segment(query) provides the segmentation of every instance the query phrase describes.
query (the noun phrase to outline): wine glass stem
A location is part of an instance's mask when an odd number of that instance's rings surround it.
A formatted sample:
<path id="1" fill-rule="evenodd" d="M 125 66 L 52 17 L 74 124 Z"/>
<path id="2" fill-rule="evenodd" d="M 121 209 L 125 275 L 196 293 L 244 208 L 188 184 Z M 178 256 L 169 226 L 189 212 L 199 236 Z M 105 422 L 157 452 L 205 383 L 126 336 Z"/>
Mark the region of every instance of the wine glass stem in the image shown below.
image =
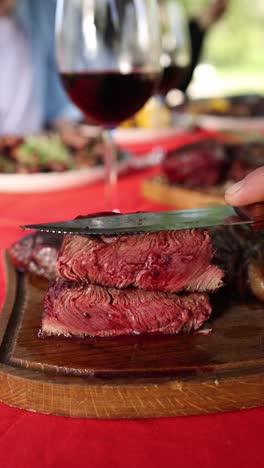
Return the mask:
<path id="1" fill-rule="evenodd" d="M 105 129 L 103 131 L 103 136 L 105 148 L 104 155 L 105 153 L 105 197 L 106 209 L 110 211 L 118 210 L 117 182 L 117 150 L 114 142 L 113 135 L 113 130 Z"/>

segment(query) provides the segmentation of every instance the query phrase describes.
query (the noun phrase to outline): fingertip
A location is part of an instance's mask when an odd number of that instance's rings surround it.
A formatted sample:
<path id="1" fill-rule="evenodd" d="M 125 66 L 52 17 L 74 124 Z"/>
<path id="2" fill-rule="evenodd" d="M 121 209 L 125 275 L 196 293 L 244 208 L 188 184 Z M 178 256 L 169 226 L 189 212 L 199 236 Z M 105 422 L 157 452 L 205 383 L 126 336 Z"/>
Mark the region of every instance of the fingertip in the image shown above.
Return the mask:
<path id="1" fill-rule="evenodd" d="M 245 179 L 243 179 L 230 187 L 225 193 L 225 201 L 229 204 L 239 206 L 240 202 L 240 196 L 243 191 L 243 188 L 245 184 Z"/>
<path id="2" fill-rule="evenodd" d="M 245 178 L 239 182 L 235 184 L 228 189 L 225 194 L 225 199 L 227 203 L 236 206 L 245 206 L 253 203 L 260 202 L 264 201 L 264 167 L 261 167 L 248 174 Z"/>

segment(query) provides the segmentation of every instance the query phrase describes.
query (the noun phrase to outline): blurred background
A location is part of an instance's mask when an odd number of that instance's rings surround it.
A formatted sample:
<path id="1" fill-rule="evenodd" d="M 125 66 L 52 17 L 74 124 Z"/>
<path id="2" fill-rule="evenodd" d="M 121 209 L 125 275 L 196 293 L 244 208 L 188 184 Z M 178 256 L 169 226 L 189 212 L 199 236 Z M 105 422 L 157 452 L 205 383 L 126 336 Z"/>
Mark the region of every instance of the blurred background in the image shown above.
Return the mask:
<path id="1" fill-rule="evenodd" d="M 187 137 L 195 140 L 198 131 L 216 139 L 210 132 L 216 132 L 223 154 L 232 146 L 232 159 L 228 152 L 228 168 L 232 162 L 234 145 L 239 145 L 239 158 L 250 162 L 250 169 L 264 165 L 264 55 L 263 51 L 264 33 L 264 0 L 158 0 L 159 14 L 150 15 L 150 5 L 157 5 L 149 0 L 123 2 L 112 0 L 101 2 L 109 15 L 107 30 L 99 31 L 104 21 L 88 21 L 79 35 L 79 26 L 84 19 L 100 16 L 101 3 L 87 0 L 61 2 L 67 14 L 61 18 L 59 31 L 54 38 L 56 0 L 0 0 L 0 63 L 5 64 L 0 69 L 0 174 L 26 174 L 76 171 L 75 184 L 102 180 L 107 169 L 116 185 L 117 170 L 127 171 L 157 165 L 167 158 L 167 153 L 185 145 Z M 115 44 L 125 44 L 132 72 L 124 73 L 119 67 L 119 48 L 114 48 L 109 57 L 108 34 L 115 36 Z M 218 183 L 226 182 L 221 187 L 221 202 L 227 182 L 241 179 L 245 174 L 241 169 L 241 163 L 238 171 L 221 178 L 221 168 L 217 168 Z M 144 26 L 150 21 L 147 53 L 141 50 L 140 34 L 136 34 L 135 24 Z M 141 83 L 140 73 L 144 75 L 148 69 L 155 70 L 142 94 Z M 120 24 L 125 21 L 132 23 L 116 29 L 113 13 L 120 8 Z M 18 187 L 17 177 L 13 183 L 6 177 L 1 182 L 7 191 Z M 105 137 L 102 127 L 116 129 L 112 134 L 115 145 Z M 156 26 L 162 26 L 162 51 L 159 38 L 155 40 Z M 121 16 L 128 6 L 135 10 L 134 23 L 131 15 Z M 97 27 L 98 46 L 93 49 L 95 23 Z M 52 179 L 50 187 L 44 182 L 45 189 L 58 188 Z M 78 58 L 84 49 L 85 53 L 80 69 Z M 177 156 L 173 168 L 184 165 Z M 161 64 L 163 68 L 162 79 L 158 80 Z M 198 160 L 205 161 L 203 150 Z M 28 190 L 28 178 L 22 188 Z M 40 186 L 32 181 L 34 190 Z M 116 116 L 118 104 L 121 115 Z M 99 116 L 92 113 L 99 108 Z M 178 174 L 173 183 L 179 183 Z M 146 156 L 139 160 L 133 156 Z M 147 8 L 137 9 L 138 4 Z M 69 183 L 73 184 L 71 173 Z M 61 176 L 59 181 L 65 186 Z M 88 5 L 88 10 L 81 8 Z M 138 23 L 136 13 L 140 16 Z"/>
<path id="2" fill-rule="evenodd" d="M 254 91 L 262 93 L 264 90 L 264 55 L 263 51 L 264 35 L 264 0 L 231 0 L 228 8 L 225 14 L 207 33 L 200 64 L 196 69 L 192 83 L 188 91 L 191 96 L 198 97 L 219 94 L 241 93 Z M 190 16 L 196 16 L 201 10 L 209 4 L 209 0 L 179 0 L 181 4 L 185 7 Z"/>

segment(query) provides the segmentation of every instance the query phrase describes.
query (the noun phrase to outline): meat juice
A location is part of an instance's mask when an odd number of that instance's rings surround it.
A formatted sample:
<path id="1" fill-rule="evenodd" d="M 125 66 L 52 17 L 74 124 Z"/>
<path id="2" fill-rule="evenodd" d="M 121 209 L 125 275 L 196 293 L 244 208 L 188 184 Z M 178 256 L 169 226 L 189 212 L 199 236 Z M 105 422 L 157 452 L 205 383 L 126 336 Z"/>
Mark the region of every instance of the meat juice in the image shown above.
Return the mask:
<path id="1" fill-rule="evenodd" d="M 72 101 L 89 117 L 97 123 L 110 127 L 118 124 L 135 114 L 153 94 L 160 75 L 156 72 L 147 71 L 143 72 L 134 71 L 127 74 L 122 74 L 118 72 L 107 71 L 97 72 L 62 72 L 61 77 L 62 81 L 67 92 Z"/>

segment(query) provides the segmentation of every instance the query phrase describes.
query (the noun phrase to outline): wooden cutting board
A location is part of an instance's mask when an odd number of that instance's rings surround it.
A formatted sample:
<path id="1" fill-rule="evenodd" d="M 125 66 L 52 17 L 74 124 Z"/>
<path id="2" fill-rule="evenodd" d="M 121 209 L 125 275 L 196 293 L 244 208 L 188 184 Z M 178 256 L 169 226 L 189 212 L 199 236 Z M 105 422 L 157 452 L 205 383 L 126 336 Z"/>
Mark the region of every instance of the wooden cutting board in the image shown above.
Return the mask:
<path id="1" fill-rule="evenodd" d="M 74 339 L 52 338 L 44 340 L 37 337 L 42 309 L 42 302 L 47 282 L 30 275 L 17 274 L 6 257 L 7 283 L 6 303 L 0 316 L 0 400 L 10 405 L 38 412 L 69 416 L 104 418 L 130 417 L 152 417 L 196 414 L 255 407 L 264 404 L 264 339 L 264 314 L 263 305 L 257 302 L 245 303 L 232 302 L 226 298 L 214 296 L 216 304 L 214 315 L 209 325 L 213 329 L 212 333 L 171 336 L 139 336 L 105 339 Z"/>
<path id="2" fill-rule="evenodd" d="M 166 204 L 177 208 L 184 209 L 204 207 L 211 205 L 225 204 L 224 196 L 221 194 L 208 192 L 195 189 L 190 189 L 168 183 L 165 177 L 161 176 L 155 176 L 143 180 L 141 188 L 143 196 L 150 200 Z"/>

